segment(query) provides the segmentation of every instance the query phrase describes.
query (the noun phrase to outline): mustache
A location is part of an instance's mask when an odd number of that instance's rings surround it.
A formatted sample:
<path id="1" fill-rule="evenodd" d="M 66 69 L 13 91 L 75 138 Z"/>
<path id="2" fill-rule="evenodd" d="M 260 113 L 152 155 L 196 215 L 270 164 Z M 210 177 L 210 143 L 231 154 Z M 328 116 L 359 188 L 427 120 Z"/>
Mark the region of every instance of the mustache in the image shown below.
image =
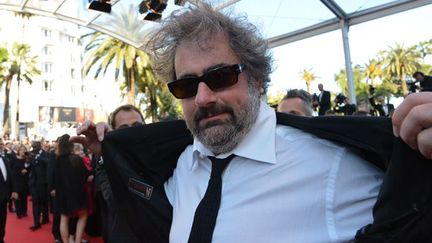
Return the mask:
<path id="1" fill-rule="evenodd" d="M 201 107 L 197 110 L 195 115 L 194 118 L 194 122 L 197 123 L 201 120 L 208 117 L 208 116 L 217 115 L 222 113 L 226 113 L 230 114 L 233 118 L 235 118 L 234 111 L 231 107 L 222 105 L 213 105 L 215 106 L 205 107 Z"/>

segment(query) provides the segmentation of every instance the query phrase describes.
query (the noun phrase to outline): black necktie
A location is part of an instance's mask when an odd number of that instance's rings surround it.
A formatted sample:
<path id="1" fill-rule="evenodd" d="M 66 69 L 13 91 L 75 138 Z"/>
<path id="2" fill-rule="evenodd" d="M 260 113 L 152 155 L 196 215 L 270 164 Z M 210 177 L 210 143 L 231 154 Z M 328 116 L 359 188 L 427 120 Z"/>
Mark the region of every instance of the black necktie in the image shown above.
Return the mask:
<path id="1" fill-rule="evenodd" d="M 219 159 L 214 157 L 208 156 L 212 163 L 212 167 L 211 174 L 208 185 L 207 189 L 204 196 L 198 206 L 195 212 L 194 219 L 192 226 L 191 232 L 189 238 L 188 243 L 209 243 L 212 241 L 212 237 L 220 205 L 221 197 L 222 181 L 221 176 L 224 170 L 230 162 L 234 156 L 234 153 L 228 157 L 224 159 Z"/>

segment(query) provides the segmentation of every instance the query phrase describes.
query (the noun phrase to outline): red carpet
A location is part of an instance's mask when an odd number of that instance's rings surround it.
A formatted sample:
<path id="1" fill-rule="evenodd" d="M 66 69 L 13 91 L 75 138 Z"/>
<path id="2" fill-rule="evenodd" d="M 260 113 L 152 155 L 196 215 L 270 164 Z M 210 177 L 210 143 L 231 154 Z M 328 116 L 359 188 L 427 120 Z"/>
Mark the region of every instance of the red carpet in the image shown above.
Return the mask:
<path id="1" fill-rule="evenodd" d="M 31 209 L 31 201 L 29 201 L 28 216 L 20 219 L 18 219 L 15 213 L 8 213 L 7 218 L 6 228 L 5 243 L 28 243 L 26 242 L 35 243 L 50 243 L 55 241 L 51 233 L 52 219 L 52 215 L 50 215 L 51 219 L 50 223 L 42 225 L 40 229 L 33 232 L 28 228 L 33 224 Z M 103 241 L 101 237 L 94 237 L 84 236 L 84 238 L 92 243 L 102 243 Z"/>

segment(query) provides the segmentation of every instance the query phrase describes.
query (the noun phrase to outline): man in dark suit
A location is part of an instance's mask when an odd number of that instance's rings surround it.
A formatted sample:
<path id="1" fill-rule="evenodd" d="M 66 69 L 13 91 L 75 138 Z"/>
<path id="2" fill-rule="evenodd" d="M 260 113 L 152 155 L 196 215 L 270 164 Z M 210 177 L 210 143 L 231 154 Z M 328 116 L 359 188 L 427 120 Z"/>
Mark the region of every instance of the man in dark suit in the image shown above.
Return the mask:
<path id="1" fill-rule="evenodd" d="M 47 167 L 49 159 L 49 154 L 42 149 L 40 141 L 34 141 L 32 144 L 33 150 L 31 151 L 30 164 L 30 171 L 29 185 L 32 198 L 33 214 L 34 220 L 34 224 L 29 228 L 34 231 L 40 228 L 41 224 L 47 223 L 49 222 L 48 207 L 48 195 L 47 172 Z M 42 221 L 41 223 L 40 216 L 42 214 Z"/>
<path id="2" fill-rule="evenodd" d="M 395 109 L 393 104 L 387 103 L 385 102 L 385 98 L 381 95 L 382 96 L 378 96 L 377 99 L 378 103 L 376 103 L 374 97 L 370 97 L 369 99 L 371 106 L 374 108 L 375 112 L 374 116 L 375 115 L 386 117 L 390 117 L 394 110 Z M 378 114 L 375 113 L 378 112 Z"/>
<path id="3" fill-rule="evenodd" d="M 9 195 L 12 190 L 12 174 L 8 164 L 3 156 L 0 156 L 0 243 L 4 243 L 5 227 L 6 223 L 7 211 L 7 204 L 9 197 Z M 13 198 L 17 198 L 17 194 L 15 192 L 11 194 Z M 0 140 L 0 143 L 3 143 L 3 140 Z"/>
<path id="4" fill-rule="evenodd" d="M 420 84 L 421 90 L 422 92 L 427 91 L 432 91 L 432 76 L 428 76 L 424 75 L 424 73 L 418 71 L 413 74 L 413 78 L 415 78 L 416 82 L 419 82 Z"/>
<path id="5" fill-rule="evenodd" d="M 325 91 L 323 88 L 323 84 L 319 83 L 318 88 L 320 91 L 320 93 L 318 97 L 319 105 L 319 110 L 318 114 L 319 116 L 323 116 L 327 110 L 331 109 L 330 93 L 329 91 Z"/>

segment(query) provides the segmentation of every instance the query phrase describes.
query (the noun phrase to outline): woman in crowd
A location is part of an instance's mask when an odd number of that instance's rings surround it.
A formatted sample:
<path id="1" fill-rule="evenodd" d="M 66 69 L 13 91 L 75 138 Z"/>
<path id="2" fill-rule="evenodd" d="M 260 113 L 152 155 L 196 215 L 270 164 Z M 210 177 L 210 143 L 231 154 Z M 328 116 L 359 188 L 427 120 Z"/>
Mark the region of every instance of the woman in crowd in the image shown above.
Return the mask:
<path id="1" fill-rule="evenodd" d="M 63 242 L 69 242 L 69 218 L 78 217 L 75 235 L 75 243 L 81 242 L 82 237 L 85 227 L 88 215 L 88 204 L 85 189 L 85 185 L 88 176 L 88 172 L 80 156 L 73 154 L 73 144 L 69 142 L 70 135 L 66 134 L 60 137 L 57 148 L 56 153 L 57 158 L 55 178 L 55 187 L 56 197 L 58 197 L 59 209 L 61 214 L 60 225 L 60 231 Z"/>
<path id="2" fill-rule="evenodd" d="M 27 199 L 29 191 L 29 185 L 28 187 L 29 179 L 29 168 L 28 155 L 27 148 L 23 145 L 19 145 L 17 149 L 17 153 L 13 163 L 12 167 L 14 171 L 15 179 L 14 178 L 17 194 L 18 192 L 18 198 L 15 202 L 16 213 L 18 218 L 22 217 L 27 216 Z"/>

